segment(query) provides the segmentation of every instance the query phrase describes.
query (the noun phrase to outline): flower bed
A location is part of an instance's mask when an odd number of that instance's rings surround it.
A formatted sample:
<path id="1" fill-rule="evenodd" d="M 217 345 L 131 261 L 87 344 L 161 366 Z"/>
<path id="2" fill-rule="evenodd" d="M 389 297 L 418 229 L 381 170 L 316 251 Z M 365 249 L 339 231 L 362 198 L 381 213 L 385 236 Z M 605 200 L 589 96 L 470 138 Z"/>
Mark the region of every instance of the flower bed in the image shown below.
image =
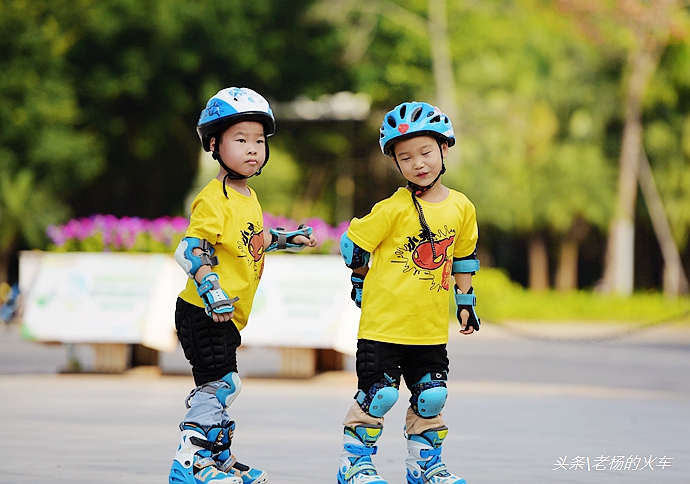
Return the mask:
<path id="1" fill-rule="evenodd" d="M 75 218 L 62 225 L 51 225 L 46 229 L 51 242 L 49 250 L 64 252 L 135 252 L 170 253 L 174 251 L 183 236 L 188 225 L 188 220 L 183 217 L 161 217 L 153 220 L 136 217 L 119 217 L 98 214 L 89 217 Z M 334 227 L 319 218 L 310 218 L 298 222 L 286 217 L 264 213 L 264 227 L 282 227 L 289 230 L 296 229 L 300 223 L 313 227 L 314 233 L 319 241 L 317 247 L 304 253 L 338 254 L 340 237 L 347 229 L 349 222 L 343 222 Z"/>

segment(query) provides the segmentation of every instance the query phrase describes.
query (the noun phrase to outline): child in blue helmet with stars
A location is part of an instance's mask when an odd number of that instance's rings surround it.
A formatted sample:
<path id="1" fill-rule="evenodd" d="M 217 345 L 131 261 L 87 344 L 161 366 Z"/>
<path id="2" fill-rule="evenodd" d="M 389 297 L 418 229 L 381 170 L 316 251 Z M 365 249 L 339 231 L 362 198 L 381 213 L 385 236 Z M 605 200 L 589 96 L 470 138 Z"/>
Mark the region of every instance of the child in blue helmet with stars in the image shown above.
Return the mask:
<path id="1" fill-rule="evenodd" d="M 406 461 L 408 484 L 465 484 L 465 480 L 450 473 L 441 459 L 442 445 L 448 431 L 441 414 L 448 394 L 446 384 L 449 365 L 446 348 L 449 328 L 448 294 L 453 289 L 461 333 L 467 335 L 479 330 L 480 321 L 476 314 L 472 277 L 479 267 L 476 251 L 478 235 L 475 208 L 465 195 L 443 185 L 439 180 L 445 171 L 444 159 L 455 141 L 451 120 L 437 108 L 422 102 L 404 102 L 385 115 L 380 130 L 380 146 L 384 155 L 390 156 L 408 184 L 377 204 L 367 216 L 353 219 L 348 230 L 341 238 L 341 252 L 348 267 L 352 269 L 352 298 L 361 309 L 356 357 L 358 388 L 354 403 L 344 419 L 344 448 L 341 455 L 337 479 L 339 484 L 387 484 L 374 467 L 371 457 L 377 450 L 376 443 L 383 430 L 384 416 L 397 401 L 399 384 L 403 378 L 411 394 L 405 425 L 408 454 Z"/>
<path id="2" fill-rule="evenodd" d="M 205 186 L 193 201 L 189 226 L 175 253 L 175 258 L 190 278 L 176 303 L 175 318 L 177 334 L 186 357 L 191 364 L 196 386 L 186 399 L 187 413 L 180 427 L 180 440 L 169 475 L 169 484 L 262 484 L 268 482 L 267 473 L 238 462 L 230 449 L 235 426 L 226 411 L 241 391 L 241 381 L 238 373 L 236 352 L 241 342 L 240 332 L 247 324 L 255 293 L 263 270 L 265 252 L 281 249 L 293 251 L 315 246 L 317 242 L 310 227 L 301 227 L 291 232 L 278 227 L 264 231 L 262 211 L 255 192 L 248 186 L 247 180 L 261 172 L 269 158 L 267 138 L 275 132 L 275 120 L 269 104 L 261 95 L 250 89 L 233 87 L 221 90 L 209 100 L 200 117 L 197 128 L 204 150 L 209 151 L 220 166 L 218 175 Z"/>

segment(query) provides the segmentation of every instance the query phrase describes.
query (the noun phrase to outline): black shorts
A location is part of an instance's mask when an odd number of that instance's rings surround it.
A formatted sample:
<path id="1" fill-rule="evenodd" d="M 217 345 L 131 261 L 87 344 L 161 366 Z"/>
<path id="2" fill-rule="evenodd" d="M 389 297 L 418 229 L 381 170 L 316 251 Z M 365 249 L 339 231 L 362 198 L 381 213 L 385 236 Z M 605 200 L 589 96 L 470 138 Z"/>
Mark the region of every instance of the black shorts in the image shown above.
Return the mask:
<path id="1" fill-rule="evenodd" d="M 358 388 L 366 393 L 372 385 L 378 382 L 384 377 L 384 373 L 393 378 L 399 385 L 402 375 L 408 388 L 419 381 L 428 373 L 442 373 L 446 375 L 449 369 L 449 362 L 445 344 L 435 345 L 404 345 L 360 339 L 357 346 L 356 361 L 356 368 L 358 379 Z"/>
<path id="2" fill-rule="evenodd" d="M 221 323 L 214 322 L 212 318 L 207 315 L 204 309 L 177 298 L 175 314 L 175 324 L 178 338 L 186 357 L 192 366 L 192 372 L 197 386 L 210 382 L 219 380 L 228 373 L 237 371 L 237 349 L 241 343 L 241 337 L 238 329 L 232 321 Z"/>

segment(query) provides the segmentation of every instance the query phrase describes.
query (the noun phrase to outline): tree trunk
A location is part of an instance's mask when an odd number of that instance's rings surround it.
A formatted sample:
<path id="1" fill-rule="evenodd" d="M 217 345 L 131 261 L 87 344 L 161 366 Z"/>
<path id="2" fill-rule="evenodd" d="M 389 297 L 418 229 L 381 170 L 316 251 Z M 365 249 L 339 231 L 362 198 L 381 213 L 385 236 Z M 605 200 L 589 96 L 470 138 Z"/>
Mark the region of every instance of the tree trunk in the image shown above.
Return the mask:
<path id="1" fill-rule="evenodd" d="M 642 143 L 641 102 L 645 90 L 658 62 L 658 53 L 647 51 L 642 51 L 632 59 L 632 70 L 625 99 L 625 120 L 619 166 L 618 192 L 614 216 L 610 226 L 606 255 L 604 275 L 604 286 L 606 291 L 629 296 L 634 289 L 634 219 L 637 194 L 637 182 L 640 150 Z"/>
<path id="2" fill-rule="evenodd" d="M 566 292 L 578 289 L 578 269 L 579 249 L 582 242 L 589 231 L 590 227 L 584 220 L 577 218 L 573 223 L 570 229 L 561 242 L 559 253 L 558 265 L 556 273 L 555 287 L 559 291 Z"/>
<path id="3" fill-rule="evenodd" d="M 4 253 L 0 253 L 0 283 L 4 282 L 8 282 L 9 276 L 9 263 L 10 255 L 3 252 Z"/>
<path id="4" fill-rule="evenodd" d="M 578 269 L 579 243 L 573 240 L 567 239 L 562 241 L 560 246 L 558 266 L 556 274 L 555 286 L 558 291 L 565 292 L 577 289 Z"/>
<path id="5" fill-rule="evenodd" d="M 654 230 L 659 243 L 664 261 L 663 283 L 664 293 L 667 297 L 674 298 L 682 294 L 687 294 L 690 286 L 685 272 L 678 248 L 676 244 L 659 194 L 654 180 L 652 171 L 645 153 L 640 152 L 639 182 L 643 196 L 647 205 Z"/>
<path id="6" fill-rule="evenodd" d="M 604 275 L 604 290 L 623 295 L 630 295 L 634 287 L 634 221 L 640 151 L 642 146 L 642 138 L 641 109 L 643 97 L 652 76 L 657 68 L 662 52 L 668 42 L 670 26 L 674 10 L 677 6 L 677 0 L 656 0 L 645 6 L 649 2 L 630 2 L 620 4 L 621 12 L 635 37 L 636 47 L 631 51 L 628 62 L 629 72 L 624 100 L 625 121 L 619 165 L 618 192 L 614 215 L 610 228 L 607 245 Z"/>
<path id="7" fill-rule="evenodd" d="M 548 256 L 546 244 L 541 234 L 534 234 L 529 237 L 528 248 L 529 276 L 529 286 L 530 290 L 538 292 L 544 291 L 549 288 L 549 275 Z"/>

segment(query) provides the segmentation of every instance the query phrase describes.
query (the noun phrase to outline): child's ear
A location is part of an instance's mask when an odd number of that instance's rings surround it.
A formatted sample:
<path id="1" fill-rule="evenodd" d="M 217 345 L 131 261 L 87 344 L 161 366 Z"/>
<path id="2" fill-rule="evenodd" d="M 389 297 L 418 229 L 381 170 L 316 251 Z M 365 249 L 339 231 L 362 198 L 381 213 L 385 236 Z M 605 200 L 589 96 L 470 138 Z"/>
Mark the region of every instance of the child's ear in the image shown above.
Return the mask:
<path id="1" fill-rule="evenodd" d="M 209 147 L 211 152 L 215 151 L 216 137 L 214 136 L 210 138 L 209 143 Z"/>

